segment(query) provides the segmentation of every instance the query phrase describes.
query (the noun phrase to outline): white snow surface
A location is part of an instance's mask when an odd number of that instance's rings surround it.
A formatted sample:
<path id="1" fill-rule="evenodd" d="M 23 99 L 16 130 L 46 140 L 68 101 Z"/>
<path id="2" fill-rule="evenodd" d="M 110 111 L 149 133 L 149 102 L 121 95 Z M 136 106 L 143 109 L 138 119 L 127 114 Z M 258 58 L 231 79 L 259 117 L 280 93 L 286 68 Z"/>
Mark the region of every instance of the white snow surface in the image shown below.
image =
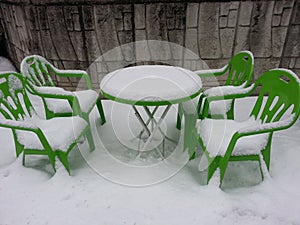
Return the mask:
<path id="1" fill-rule="evenodd" d="M 189 163 L 174 176 L 163 182 L 145 187 L 130 187 L 113 183 L 94 172 L 86 163 L 77 149 L 73 150 L 69 157 L 72 175 L 69 176 L 62 165 L 57 164 L 57 174 L 53 173 L 47 157 L 41 157 L 27 156 L 26 161 L 26 167 L 22 167 L 22 155 L 16 160 L 12 135 L 9 129 L 0 129 L 1 156 L 0 161 L 0 224 L 18 225 L 23 224 L 38 225 L 42 224 L 73 225 L 87 224 L 91 225 L 106 224 L 110 225 L 121 224 L 132 224 L 180 225 L 184 224 L 197 225 L 201 224 L 212 225 L 285 225 L 300 224 L 300 196 L 299 192 L 300 178 L 300 166 L 299 162 L 300 154 L 299 138 L 300 134 L 300 120 L 293 127 L 287 130 L 275 133 L 273 137 L 270 172 L 271 178 L 261 181 L 259 168 L 256 162 L 231 162 L 226 172 L 222 190 L 211 183 L 206 185 L 206 171 L 198 172 L 199 157 Z M 242 101 L 238 99 L 235 105 L 237 111 L 236 118 L 242 120 L 247 117 L 254 103 L 253 98 L 247 98 Z M 107 123 L 101 127 L 97 125 L 99 133 L 106 138 L 110 136 L 108 130 L 112 122 L 110 118 L 113 102 L 104 100 L 103 104 L 107 118 Z M 103 157 L 98 160 L 99 165 L 106 165 L 107 157 Z M 125 118 L 121 117 L 114 120 L 116 124 L 123 122 Z M 99 115 L 94 109 L 95 117 L 95 123 L 99 122 Z M 122 156 L 126 151 L 120 147 L 118 152 Z M 175 120 L 176 110 L 169 118 Z M 88 148 L 86 140 L 80 147 Z M 116 143 L 111 143 L 110 148 L 116 148 Z M 133 109 L 129 106 L 123 105 L 128 111 Z M 139 177 L 146 176 L 142 172 Z M 172 124 L 173 130 L 176 121 Z M 110 173 L 109 168 L 105 173 Z"/>
<path id="2" fill-rule="evenodd" d="M 0 56 L 0 72 L 17 72 L 16 68 L 15 68 L 11 62 L 11 61 L 4 57 Z"/>
<path id="3" fill-rule="evenodd" d="M 183 68 L 170 66 L 153 65 L 149 66 L 138 66 L 121 69 L 110 73 L 103 78 L 100 85 L 102 91 L 112 96 L 127 100 L 138 101 L 155 101 L 174 100 L 188 97 L 198 92 L 202 87 L 202 83 L 200 77 L 193 72 Z"/>

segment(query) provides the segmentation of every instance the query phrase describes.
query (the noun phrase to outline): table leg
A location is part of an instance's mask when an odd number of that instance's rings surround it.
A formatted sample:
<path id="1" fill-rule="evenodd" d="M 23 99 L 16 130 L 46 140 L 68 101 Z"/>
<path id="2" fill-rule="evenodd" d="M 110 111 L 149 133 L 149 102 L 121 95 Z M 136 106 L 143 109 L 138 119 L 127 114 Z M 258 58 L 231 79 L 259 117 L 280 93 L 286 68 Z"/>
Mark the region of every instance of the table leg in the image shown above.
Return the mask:
<path id="1" fill-rule="evenodd" d="M 163 120 L 167 114 L 171 106 L 172 105 L 167 105 L 167 106 L 159 120 L 156 124 L 156 127 L 155 125 L 154 129 L 149 137 L 146 142 L 144 146 L 143 147 L 142 151 L 144 151 L 149 144 L 152 140 L 154 136 L 154 134 L 161 128 L 159 127 Z"/>
<path id="2" fill-rule="evenodd" d="M 146 132 L 147 132 L 148 136 L 151 136 L 151 133 L 147 126 L 143 120 L 141 116 L 135 106 L 133 106 L 134 112 L 135 110 L 135 115 L 138 119 Z M 141 134 L 140 135 L 141 137 Z"/>
<path id="3" fill-rule="evenodd" d="M 151 121 L 151 130 L 155 129 L 153 127 L 153 122 L 152 120 L 155 114 L 159 107 L 160 106 L 155 106 L 154 110 L 151 112 L 150 111 L 148 107 L 144 106 L 144 108 L 146 112 L 147 113 L 149 118 L 148 119 L 146 123 L 145 124 L 147 127 Z M 145 129 L 143 129 L 140 134 L 140 136 L 144 133 Z"/>
<path id="4" fill-rule="evenodd" d="M 149 118 L 149 120 L 150 120 L 156 125 L 157 125 L 157 121 L 155 120 L 153 116 L 154 116 L 154 114 L 150 112 L 149 108 L 145 106 L 144 107 L 144 108 Z M 158 128 L 160 132 L 164 137 L 165 138 L 170 141 L 174 143 L 176 143 L 176 141 L 170 138 L 166 135 L 164 133 L 159 126 Z"/>

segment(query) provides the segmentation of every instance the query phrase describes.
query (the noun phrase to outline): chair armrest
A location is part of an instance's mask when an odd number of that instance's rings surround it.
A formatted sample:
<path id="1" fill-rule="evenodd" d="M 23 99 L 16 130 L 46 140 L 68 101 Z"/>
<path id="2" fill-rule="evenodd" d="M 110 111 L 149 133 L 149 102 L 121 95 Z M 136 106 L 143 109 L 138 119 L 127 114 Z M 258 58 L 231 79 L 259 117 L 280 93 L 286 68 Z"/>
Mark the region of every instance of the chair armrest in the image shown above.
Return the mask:
<path id="1" fill-rule="evenodd" d="M 224 74 L 227 70 L 228 66 L 227 65 L 219 69 L 215 69 L 203 70 L 199 70 L 193 72 L 195 73 L 201 77 L 201 78 L 213 76 L 219 76 Z"/>
<path id="2" fill-rule="evenodd" d="M 241 129 L 238 131 L 237 132 L 240 136 L 244 136 L 253 135 L 261 133 L 265 133 L 275 131 L 281 130 L 285 129 L 289 127 L 296 121 L 295 114 L 292 114 L 292 115 L 285 119 L 280 121 L 262 124 L 260 125 L 251 126 Z"/>
<path id="3" fill-rule="evenodd" d="M 30 88 L 27 88 L 31 94 L 36 94 L 44 98 L 50 98 L 65 99 L 71 101 L 73 101 L 76 97 L 74 93 L 70 91 L 67 91 L 62 88 L 58 87 L 38 87 L 32 84 L 29 84 Z"/>
<path id="4" fill-rule="evenodd" d="M 222 86 L 221 85 L 219 93 L 217 87 L 215 89 L 217 90 L 213 92 L 204 92 L 208 101 L 211 102 L 211 101 L 224 100 L 239 98 L 242 98 L 250 95 L 255 88 L 255 84 L 254 83 L 250 85 L 251 86 L 245 88 L 246 84 L 246 82 L 239 86 Z M 221 86 L 222 88 L 224 90 L 221 90 Z"/>
<path id="5" fill-rule="evenodd" d="M 78 98 L 77 97 L 73 92 L 64 90 L 63 88 L 55 87 L 38 87 L 32 84 L 28 84 L 27 89 L 31 94 L 37 95 L 43 98 L 63 99 L 68 101 L 74 112 L 77 115 L 81 114 L 81 110 Z"/>
<path id="6" fill-rule="evenodd" d="M 87 86 L 90 89 L 92 89 L 92 85 L 91 80 L 87 72 L 86 72 L 82 70 L 62 70 L 58 69 L 53 66 L 50 67 L 57 76 L 68 77 L 77 77 L 84 78 L 86 80 Z"/>

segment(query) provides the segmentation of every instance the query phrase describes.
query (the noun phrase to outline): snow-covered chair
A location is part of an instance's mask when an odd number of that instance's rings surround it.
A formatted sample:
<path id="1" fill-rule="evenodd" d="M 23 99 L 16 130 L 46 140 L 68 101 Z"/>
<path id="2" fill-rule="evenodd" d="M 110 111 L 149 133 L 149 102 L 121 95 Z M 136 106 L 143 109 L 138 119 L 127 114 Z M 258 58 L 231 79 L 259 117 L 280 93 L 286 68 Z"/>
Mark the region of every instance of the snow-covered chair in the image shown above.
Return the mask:
<path id="1" fill-rule="evenodd" d="M 241 51 L 232 58 L 227 65 L 220 69 L 205 70 L 201 70 L 195 71 L 201 78 L 213 76 L 223 76 L 228 75 L 225 83 L 223 86 L 213 87 L 207 90 L 200 96 L 198 110 L 199 108 L 199 116 L 203 118 L 204 117 L 225 118 L 234 119 L 234 100 L 235 96 L 231 94 L 240 94 L 248 91 L 246 88 L 251 84 L 252 79 L 254 63 L 254 59 L 253 54 L 249 51 Z M 226 99 L 225 96 L 229 96 L 229 93 L 231 99 Z"/>
<path id="2" fill-rule="evenodd" d="M 206 118 L 202 120 L 198 120 L 196 128 L 198 140 L 208 160 L 208 172 L 207 181 L 208 183 L 217 168 L 220 168 L 220 185 L 221 185 L 229 161 L 256 160 L 260 163 L 261 171 L 266 166 L 268 170 L 270 166 L 270 152 L 273 133 L 276 131 L 286 129 L 293 125 L 299 116 L 300 100 L 300 80 L 292 71 L 283 69 L 274 69 L 263 74 L 255 83 L 253 87 L 246 95 L 252 94 L 255 90 L 259 90 L 259 95 L 247 120 L 243 121 L 239 121 L 222 119 L 216 119 Z"/>
<path id="3" fill-rule="evenodd" d="M 9 128 L 12 130 L 17 156 L 23 152 L 23 165 L 25 165 L 25 155 L 47 155 L 55 172 L 55 157 L 58 157 L 68 172 L 70 173 L 70 170 L 68 160 L 68 154 L 82 137 L 86 137 L 92 151 L 94 147 L 93 137 L 88 124 L 84 119 L 78 116 L 68 117 L 56 117 L 48 120 L 39 118 L 35 112 L 25 89 L 26 85 L 24 78 L 21 74 L 11 72 L 0 74 L 0 127 Z"/>
<path id="4" fill-rule="evenodd" d="M 42 97 L 45 110 L 46 118 L 52 118 L 58 116 L 66 116 L 79 115 L 86 119 L 89 123 L 89 114 L 96 104 L 101 118 L 101 124 L 105 124 L 105 117 L 101 101 L 97 92 L 92 89 L 92 84 L 89 76 L 85 71 L 77 70 L 61 70 L 56 68 L 43 57 L 36 55 L 31 55 L 23 59 L 21 65 L 21 72 L 24 77 L 26 77 L 28 83 L 33 93 Z M 62 88 L 55 86 L 54 76 L 56 80 L 59 76 L 63 79 L 77 79 L 84 78 L 89 90 L 73 91 L 68 91 Z"/>

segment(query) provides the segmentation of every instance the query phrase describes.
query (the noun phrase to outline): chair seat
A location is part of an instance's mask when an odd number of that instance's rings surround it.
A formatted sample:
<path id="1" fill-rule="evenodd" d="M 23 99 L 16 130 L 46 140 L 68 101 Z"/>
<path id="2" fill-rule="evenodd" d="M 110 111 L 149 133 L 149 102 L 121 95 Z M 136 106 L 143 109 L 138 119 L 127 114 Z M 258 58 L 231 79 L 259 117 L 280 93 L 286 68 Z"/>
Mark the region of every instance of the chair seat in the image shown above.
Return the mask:
<path id="1" fill-rule="evenodd" d="M 251 126 L 256 126 L 261 123 L 251 118 L 250 119 L 242 122 L 232 120 L 220 119 L 206 119 L 197 121 L 197 130 L 210 157 L 220 156 L 224 156 L 231 140 L 235 132 L 243 128 Z M 260 151 L 264 149 L 267 143 L 268 139 L 268 133 L 263 133 L 265 134 L 260 134 L 247 136 L 239 138 L 237 142 L 231 155 L 235 156 L 242 155 L 257 155 Z"/>
<path id="2" fill-rule="evenodd" d="M 92 90 L 82 90 L 84 91 L 79 91 L 73 92 L 77 98 L 79 102 L 80 108 L 82 112 L 86 113 L 90 112 L 95 105 L 96 102 L 99 96 L 98 95 L 96 91 Z M 61 99 L 46 98 L 46 103 L 49 109 L 55 113 L 72 113 L 72 109 L 70 105 L 67 100 Z"/>
<path id="3" fill-rule="evenodd" d="M 67 151 L 72 143 L 79 137 L 82 132 L 87 126 L 87 122 L 83 119 L 77 116 L 75 117 L 58 117 L 51 119 L 47 120 L 41 119 L 36 116 L 32 118 L 25 119 L 26 122 L 29 122 L 40 128 L 46 137 L 50 145 L 54 151 L 59 150 L 63 151 Z M 18 140 L 23 146 L 24 144 L 25 149 L 32 149 L 43 150 L 44 148 L 35 133 L 28 131 L 17 130 L 17 134 Z M 64 128 L 62 129 L 58 129 L 58 126 Z"/>

